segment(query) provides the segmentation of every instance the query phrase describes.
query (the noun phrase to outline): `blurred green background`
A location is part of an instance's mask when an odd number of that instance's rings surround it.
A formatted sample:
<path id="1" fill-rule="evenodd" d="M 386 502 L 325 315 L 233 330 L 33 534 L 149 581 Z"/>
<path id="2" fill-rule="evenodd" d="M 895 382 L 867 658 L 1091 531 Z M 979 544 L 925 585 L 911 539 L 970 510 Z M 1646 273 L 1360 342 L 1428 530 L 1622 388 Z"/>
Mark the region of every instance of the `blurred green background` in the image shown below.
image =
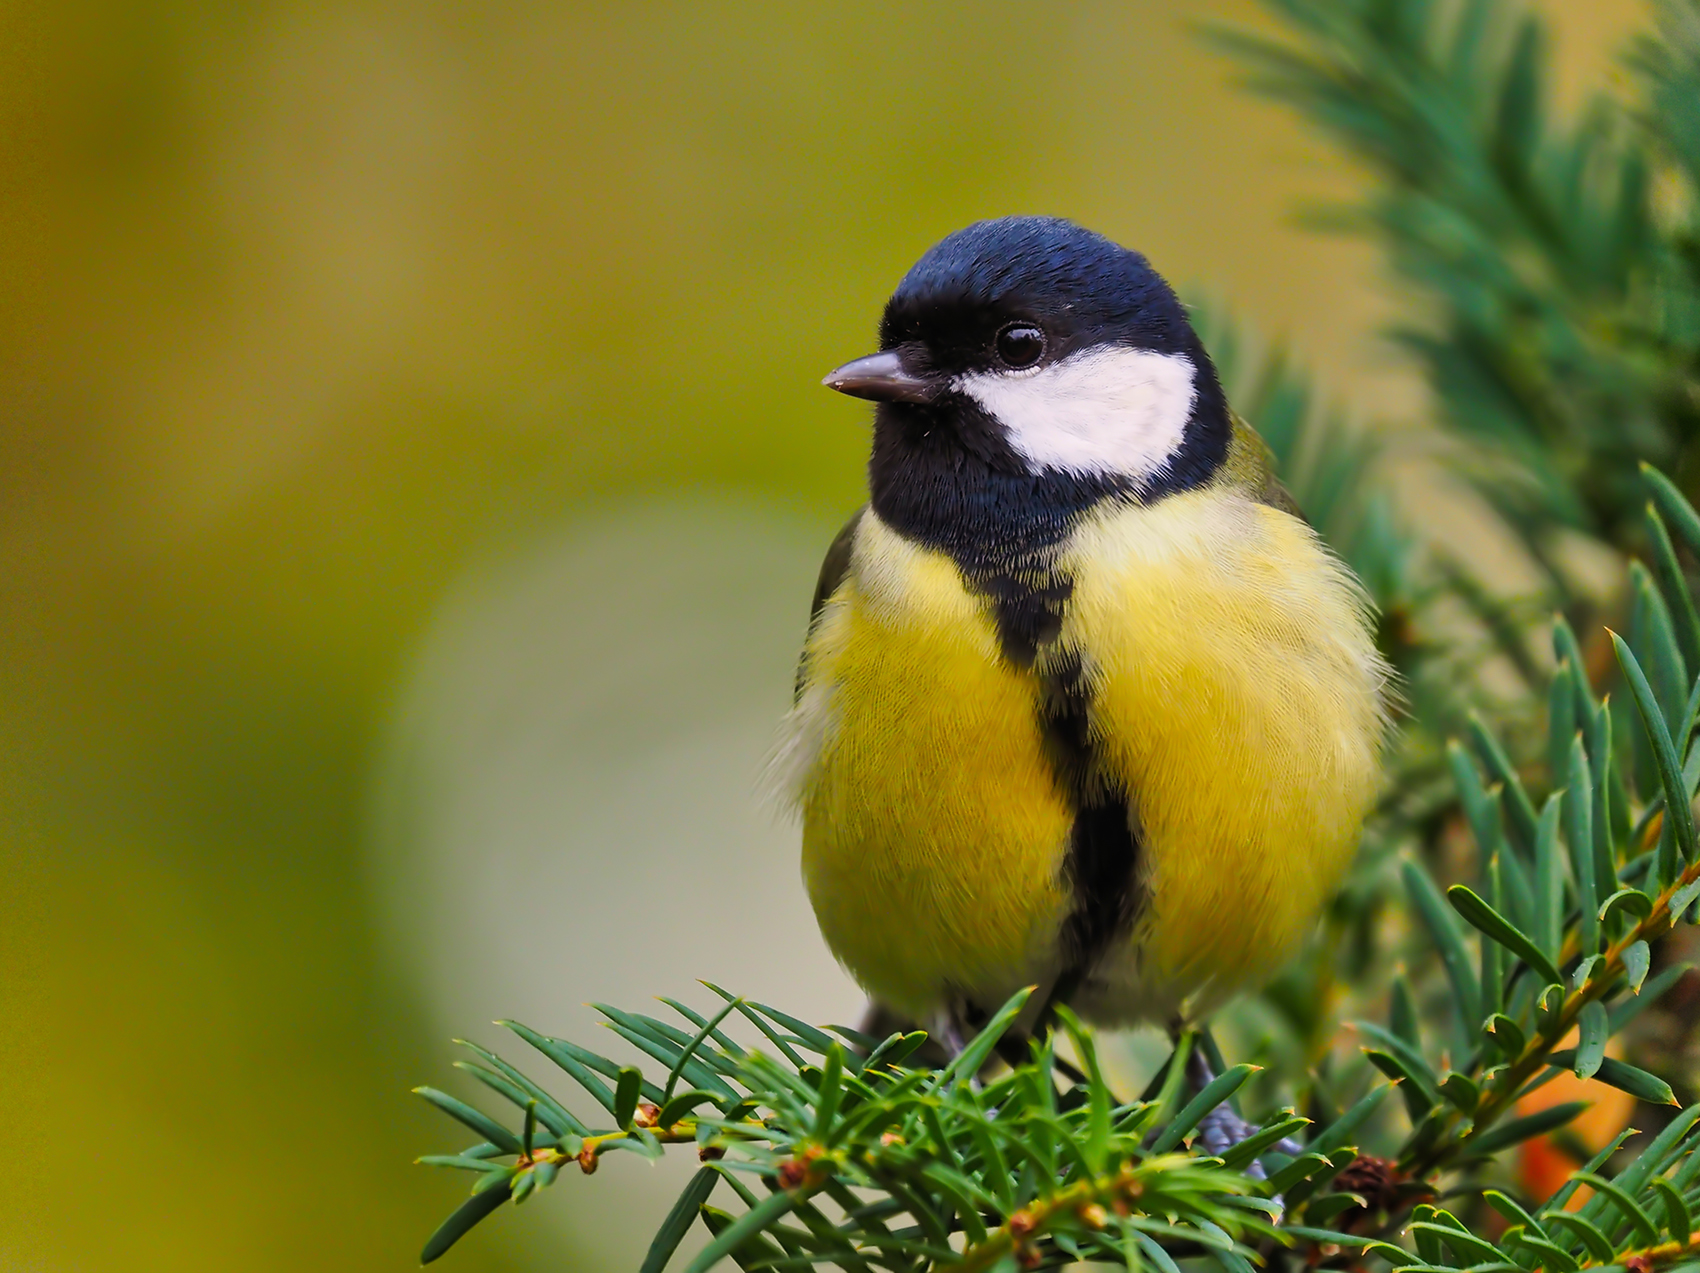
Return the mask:
<path id="1" fill-rule="evenodd" d="M 828 367 L 870 348 L 879 304 L 930 242 L 977 217 L 1034 210 L 1069 215 L 1147 252 L 1162 271 L 1289 340 L 1343 397 L 1397 418 L 1421 392 L 1370 334 L 1387 310 L 1368 247 L 1299 230 L 1295 206 L 1352 190 L 1357 177 L 1289 116 L 1242 93 L 1188 25 L 1204 18 L 1264 25 L 1251 0 L 1035 5 L 102 4 L 71 1 L 0 9 L 0 863 L 0 1113 L 14 1150 L 0 1171 L 0 1268 L 405 1268 L 462 1185 L 409 1165 L 443 1130 L 405 1089 L 448 1072 L 449 1035 L 506 1014 L 564 1034 L 589 1023 L 580 1001 L 682 992 L 698 974 L 842 1019 L 857 998 L 821 948 L 795 880 L 793 833 L 757 797 L 761 751 L 785 699 L 815 560 L 861 492 L 867 411 L 817 387 Z M 543 1199 L 548 1223 L 500 1218 L 450 1256 L 458 1268 L 630 1267 L 671 1196 L 634 1157 Z M 1630 0 L 1552 0 L 1561 88 L 1600 78 L 1641 7 Z"/>

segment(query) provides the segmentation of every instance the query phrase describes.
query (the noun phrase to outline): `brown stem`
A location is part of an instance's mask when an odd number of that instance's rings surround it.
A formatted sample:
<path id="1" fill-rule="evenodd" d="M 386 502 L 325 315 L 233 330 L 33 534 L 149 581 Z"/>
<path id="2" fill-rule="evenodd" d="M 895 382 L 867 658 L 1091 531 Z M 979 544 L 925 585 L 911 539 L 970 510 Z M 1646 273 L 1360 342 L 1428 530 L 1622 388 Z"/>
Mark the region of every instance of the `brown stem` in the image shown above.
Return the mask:
<path id="1" fill-rule="evenodd" d="M 968 1248 L 957 1263 L 950 1266 L 954 1273 L 976 1273 L 991 1266 L 1012 1250 L 1017 1242 L 1042 1235 L 1058 1212 L 1079 1209 L 1102 1201 L 1100 1195 L 1112 1196 L 1128 1179 L 1124 1173 L 1115 1177 L 1081 1181 L 1048 1199 L 1036 1200 L 1023 1210 L 1016 1213 L 1002 1226 L 990 1232 L 984 1241 Z"/>

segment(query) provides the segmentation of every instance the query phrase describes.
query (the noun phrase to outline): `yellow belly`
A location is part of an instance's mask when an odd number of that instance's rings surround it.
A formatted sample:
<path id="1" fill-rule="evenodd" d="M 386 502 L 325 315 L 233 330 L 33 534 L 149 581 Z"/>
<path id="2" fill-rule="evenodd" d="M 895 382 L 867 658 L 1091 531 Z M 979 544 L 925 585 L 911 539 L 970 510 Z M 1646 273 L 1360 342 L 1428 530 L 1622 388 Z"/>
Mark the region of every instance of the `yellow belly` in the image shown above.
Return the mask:
<path id="1" fill-rule="evenodd" d="M 1132 931 L 1096 970 L 1078 1005 L 1101 1020 L 1170 1016 L 1190 997 L 1208 1001 L 1273 972 L 1302 938 L 1350 860 L 1376 779 L 1383 674 L 1350 581 L 1299 521 L 1228 492 L 1175 495 L 1148 508 L 1124 508 L 1083 525 L 1062 554 L 1075 587 L 1057 647 L 1039 659 L 1078 655 L 1090 681 L 1094 749 L 1133 802 L 1146 904 Z M 1058 932 L 1071 906 L 1062 869 L 1073 812 L 1043 753 L 1037 710 L 1038 677 L 1001 657 L 991 621 L 948 558 L 905 542 L 870 513 L 862 519 L 849 576 L 818 621 L 805 656 L 805 691 L 792 719 L 793 744 L 804 753 L 797 784 L 804 816 L 803 872 L 824 934 L 833 951 L 876 998 L 920 1015 L 962 994 L 983 1005 L 1059 972 Z"/>
<path id="2" fill-rule="evenodd" d="M 819 750 L 803 792 L 805 880 L 824 936 L 833 951 L 867 989 L 883 1002 L 921 1016 L 958 994 L 995 1003 L 1052 967 L 1057 934 L 1068 903 L 1059 874 L 1073 815 L 1041 751 L 1033 675 L 1001 659 L 992 626 L 948 559 L 906 545 L 868 514 L 859 579 L 853 576 L 821 616 L 806 656 L 807 690 L 797 712 L 825 714 Z"/>

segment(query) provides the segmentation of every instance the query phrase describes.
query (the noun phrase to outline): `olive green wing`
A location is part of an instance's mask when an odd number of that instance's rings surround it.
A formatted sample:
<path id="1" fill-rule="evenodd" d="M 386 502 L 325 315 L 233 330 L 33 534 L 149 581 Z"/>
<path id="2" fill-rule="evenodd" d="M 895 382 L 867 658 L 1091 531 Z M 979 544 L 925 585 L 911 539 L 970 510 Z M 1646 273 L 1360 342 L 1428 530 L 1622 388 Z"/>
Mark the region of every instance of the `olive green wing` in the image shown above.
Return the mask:
<path id="1" fill-rule="evenodd" d="M 866 506 L 856 511 L 835 537 L 828 548 L 820 570 L 811 606 L 809 625 L 811 631 L 828 601 L 841 585 L 849 570 L 856 531 L 866 510 Z M 803 685 L 804 663 L 800 657 L 794 684 L 794 699 L 800 699 Z"/>
<path id="2" fill-rule="evenodd" d="M 810 611 L 810 624 L 811 628 L 827 602 L 840 585 L 848 572 L 852 556 L 855 533 L 866 510 L 865 506 L 856 511 L 835 537 L 828 548 L 821 567 Z"/>
<path id="3" fill-rule="evenodd" d="M 1232 414 L 1233 432 L 1227 456 L 1217 476 L 1220 482 L 1243 489 L 1258 501 L 1303 520 L 1308 520 L 1292 495 L 1275 474 L 1274 458 L 1268 446 L 1250 425 L 1236 414 Z"/>

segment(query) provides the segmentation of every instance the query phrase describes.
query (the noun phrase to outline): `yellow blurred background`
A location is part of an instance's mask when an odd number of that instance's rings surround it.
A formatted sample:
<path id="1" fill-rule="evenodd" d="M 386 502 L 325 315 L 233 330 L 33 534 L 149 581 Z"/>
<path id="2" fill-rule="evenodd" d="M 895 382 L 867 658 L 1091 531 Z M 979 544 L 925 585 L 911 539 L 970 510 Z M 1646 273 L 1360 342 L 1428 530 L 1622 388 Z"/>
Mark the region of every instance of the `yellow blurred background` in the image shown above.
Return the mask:
<path id="1" fill-rule="evenodd" d="M 1421 398 L 1372 337 L 1386 306 L 1368 249 L 1297 229 L 1297 205 L 1352 191 L 1353 175 L 1286 115 L 1241 93 L 1192 25 L 1213 18 L 1265 26 L 1252 0 L 920 4 L 166 3 L 64 0 L 0 8 L 0 1125 L 0 1269 L 404 1269 L 465 1185 L 409 1163 L 461 1138 L 406 1091 L 421 1080 L 452 1086 L 450 1035 L 510 1014 L 557 1033 L 590 1028 L 580 1001 L 685 992 L 696 975 L 842 1020 L 856 997 L 820 947 L 795 880 L 793 831 L 759 806 L 756 775 L 768 730 L 784 703 L 818 552 L 860 495 L 867 411 L 817 387 L 822 372 L 871 346 L 879 304 L 911 260 L 941 235 L 977 217 L 1034 210 L 1069 215 L 1147 252 L 1162 271 L 1291 342 L 1363 415 L 1408 419 Z M 465 1269 L 633 1266 L 672 1189 L 633 1157 L 492 1221 L 447 1258 Z M 1642 10 L 1633 0 L 1551 0 L 1567 92 L 1598 81 Z"/>

